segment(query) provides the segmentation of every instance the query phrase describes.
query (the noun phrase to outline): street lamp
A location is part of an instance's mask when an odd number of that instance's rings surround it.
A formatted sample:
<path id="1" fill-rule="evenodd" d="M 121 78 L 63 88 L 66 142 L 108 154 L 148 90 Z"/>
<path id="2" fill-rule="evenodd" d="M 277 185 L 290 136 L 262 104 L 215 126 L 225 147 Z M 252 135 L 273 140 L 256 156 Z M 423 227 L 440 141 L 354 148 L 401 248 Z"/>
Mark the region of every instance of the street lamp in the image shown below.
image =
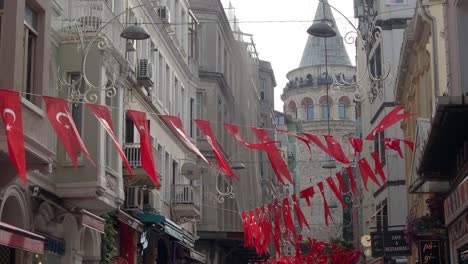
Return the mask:
<path id="1" fill-rule="evenodd" d="M 314 36 L 319 37 L 327 38 L 336 36 L 337 34 L 333 27 L 328 23 L 326 22 L 332 22 L 330 21 L 325 19 L 317 23 L 314 23 L 307 29 L 307 33 Z"/>
<path id="2" fill-rule="evenodd" d="M 71 23 L 76 30 L 79 42 L 81 54 L 81 70 L 79 78 L 76 80 L 69 81 L 61 76 L 60 69 L 59 67 L 57 74 L 58 83 L 57 90 L 62 91 L 64 90 L 68 92 L 67 99 L 72 103 L 76 104 L 82 101 L 96 103 L 99 97 L 98 97 L 97 93 L 104 92 L 106 97 L 112 98 L 117 94 L 117 90 L 115 86 L 116 80 L 116 76 L 114 73 L 112 80 L 103 85 L 95 85 L 90 82 L 86 73 L 86 63 L 88 55 L 94 43 L 97 43 L 98 49 L 103 49 L 108 45 L 108 41 L 105 37 L 99 38 L 104 29 L 110 24 L 115 22 L 123 15 L 128 14 L 131 10 L 153 4 L 155 1 L 150 0 L 149 3 L 142 4 L 129 8 L 113 17 L 101 26 L 100 25 L 100 23 L 91 23 L 93 28 L 97 25 L 101 27 L 91 30 L 95 32 L 91 37 L 89 34 L 90 30 L 81 19 L 83 18 L 73 19 Z M 146 29 L 137 24 L 128 25 L 121 33 L 120 37 L 129 40 L 144 40 L 150 38 L 150 36 Z M 95 10 L 102 10 L 102 8 L 94 8 L 90 6 L 90 9 Z M 84 90 L 80 91 L 80 87 L 84 88 Z M 71 29 L 72 25 L 67 28 Z"/>
<path id="3" fill-rule="evenodd" d="M 130 25 L 126 28 L 124 29 L 120 35 L 123 38 L 130 40 L 144 40 L 149 38 L 150 36 L 146 29 L 137 25 L 138 24 L 133 24 L 135 25 Z"/>
<path id="4" fill-rule="evenodd" d="M 387 70 L 383 69 L 382 75 L 376 75 L 370 70 L 373 65 L 370 65 L 371 61 L 368 57 L 371 51 L 372 45 L 377 42 L 382 38 L 382 28 L 374 22 L 375 14 L 371 14 L 371 8 L 368 7 L 366 1 L 362 1 L 364 2 L 363 18 L 366 20 L 361 26 L 362 30 L 367 32 L 364 36 L 361 32 L 343 13 L 333 6 L 329 4 L 327 0 L 319 0 L 323 5 L 324 9 L 326 4 L 327 5 L 343 17 L 353 29 L 345 34 L 343 39 L 347 44 L 351 44 L 355 43 L 357 38 L 362 43 L 366 60 L 366 67 L 362 75 L 357 79 L 350 82 L 346 81 L 341 74 L 336 74 L 336 69 L 333 69 L 331 90 L 341 89 L 339 87 L 348 87 L 352 86 L 356 87 L 356 92 L 354 97 L 354 101 L 361 102 L 364 98 L 364 92 L 360 86 L 361 81 L 366 77 L 372 81 L 367 94 L 370 103 L 374 102 L 377 96 L 383 96 L 382 84 L 390 75 L 390 62 Z M 325 18 L 319 22 L 316 22 L 308 28 L 307 33 L 314 36 L 326 38 L 333 37 L 337 34 L 329 20 Z M 349 35 L 353 33 L 356 37 Z"/>

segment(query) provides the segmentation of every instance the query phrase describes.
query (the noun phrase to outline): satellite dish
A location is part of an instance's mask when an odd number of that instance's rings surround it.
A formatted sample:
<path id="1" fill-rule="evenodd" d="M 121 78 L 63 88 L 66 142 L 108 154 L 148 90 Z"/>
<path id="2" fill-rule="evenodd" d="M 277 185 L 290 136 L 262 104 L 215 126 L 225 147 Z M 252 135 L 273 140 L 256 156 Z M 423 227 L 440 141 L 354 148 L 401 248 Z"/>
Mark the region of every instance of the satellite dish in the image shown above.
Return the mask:
<path id="1" fill-rule="evenodd" d="M 367 257 L 371 257 L 372 256 L 372 252 L 371 248 L 366 248 L 363 253 L 365 253 L 363 254 Z"/>
<path id="2" fill-rule="evenodd" d="M 365 235 L 361 237 L 361 242 L 362 246 L 367 248 L 371 246 L 371 237 L 369 235 Z"/>

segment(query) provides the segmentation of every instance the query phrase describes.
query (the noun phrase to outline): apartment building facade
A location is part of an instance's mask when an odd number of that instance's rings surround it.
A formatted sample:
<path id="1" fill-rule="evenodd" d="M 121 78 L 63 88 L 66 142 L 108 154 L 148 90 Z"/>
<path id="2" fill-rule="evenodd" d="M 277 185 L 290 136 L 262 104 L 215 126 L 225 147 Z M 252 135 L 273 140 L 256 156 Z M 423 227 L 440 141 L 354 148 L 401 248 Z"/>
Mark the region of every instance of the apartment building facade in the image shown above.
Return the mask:
<path id="1" fill-rule="evenodd" d="M 355 1 L 355 17 L 359 19 L 359 34 L 365 38 L 365 42 L 357 39 L 357 75 L 361 80 L 359 85 L 362 89 L 362 99 L 360 103 L 362 130 L 362 135 L 368 135 L 386 114 L 396 106 L 395 101 L 396 78 L 400 63 L 400 48 L 402 44 L 405 29 L 414 12 L 415 0 L 399 1 L 364 1 Z M 383 166 L 384 172 L 388 181 L 380 187 L 373 184 L 369 186 L 369 192 L 363 191 L 360 205 L 362 220 L 362 234 L 359 234 L 359 238 L 372 232 L 403 231 L 407 214 L 406 203 L 407 199 L 404 172 L 404 160 L 400 158 L 396 152 L 385 151 L 383 138 L 404 138 L 401 128 L 396 125 L 373 137 L 374 141 L 364 141 L 362 158 L 372 159 L 370 153 L 376 152 Z M 388 259 L 403 258 L 406 256 L 384 256 Z M 367 256 L 367 259 L 379 259 L 376 254 Z"/>
<path id="2" fill-rule="evenodd" d="M 411 239 L 412 252 L 409 263 L 416 263 L 428 255 L 424 247 L 425 242 L 432 243 L 440 254 L 435 254 L 432 260 L 441 263 L 463 263 L 467 257 L 467 237 L 466 233 L 467 219 L 466 209 L 467 205 L 466 192 L 467 181 L 466 172 L 466 127 L 462 120 L 466 120 L 466 82 L 461 75 L 466 62 L 464 50 L 459 45 L 466 36 L 466 30 L 462 25 L 467 20 L 466 3 L 462 2 L 418 1 L 414 16 L 406 31 L 402 51 L 402 66 L 399 72 L 396 94 L 397 102 L 407 107 L 407 111 L 416 114 L 413 118 L 406 120 L 401 126 L 406 136 L 412 137 L 415 144 L 415 150 L 412 158 L 406 160 L 406 172 L 408 192 L 408 219 L 407 228 L 412 222 L 421 223 L 414 229 L 408 228 L 407 232 Z M 406 57 L 409 52 L 417 56 Z M 431 223 L 425 227 L 423 223 Z"/>

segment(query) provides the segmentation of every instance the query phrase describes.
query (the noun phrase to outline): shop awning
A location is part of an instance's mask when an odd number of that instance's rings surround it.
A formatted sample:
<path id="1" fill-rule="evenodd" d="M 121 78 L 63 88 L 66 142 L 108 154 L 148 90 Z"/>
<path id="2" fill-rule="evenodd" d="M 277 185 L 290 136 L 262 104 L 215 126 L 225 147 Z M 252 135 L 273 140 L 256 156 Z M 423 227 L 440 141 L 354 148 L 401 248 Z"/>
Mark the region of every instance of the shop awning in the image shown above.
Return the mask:
<path id="1" fill-rule="evenodd" d="M 164 229 L 165 233 L 180 241 L 184 241 L 184 238 L 183 229 L 178 225 L 169 219 L 168 219 L 161 215 L 145 212 L 137 215 L 137 219 L 144 223 L 160 224 Z"/>
<path id="2" fill-rule="evenodd" d="M 437 102 L 437 109 L 432 121 L 430 134 L 426 144 L 421 162 L 419 168 L 419 173 L 434 174 L 444 174 L 453 168 L 453 162 L 459 149 L 466 138 L 468 134 L 468 96 L 458 96 L 456 97 L 438 97 Z"/>
<path id="3" fill-rule="evenodd" d="M 117 214 L 117 219 L 123 223 L 131 227 L 139 232 L 143 232 L 143 223 L 139 221 L 130 215 L 121 210 L 119 210 Z"/>
<path id="4" fill-rule="evenodd" d="M 420 147 L 420 156 L 413 159 L 416 175 L 412 175 L 412 181 L 410 191 L 415 192 L 426 192 L 424 193 L 444 192 L 448 191 L 449 187 L 448 181 L 457 173 L 457 168 L 461 161 L 458 154 L 468 138 L 468 96 L 443 96 L 437 98 L 437 108 L 431 121 L 429 134 L 425 140 L 420 143 L 416 142 L 415 155 Z"/>
<path id="5" fill-rule="evenodd" d="M 206 256 L 203 254 L 193 249 L 190 250 L 190 255 L 191 259 L 200 262 L 198 263 L 202 263 L 205 264 L 206 262 Z"/>
<path id="6" fill-rule="evenodd" d="M 44 245 L 45 237 L 38 235 L 33 233 L 11 225 L 1 222 L 0 223 L 0 244 L 5 246 L 19 249 L 39 254 L 44 254 Z"/>

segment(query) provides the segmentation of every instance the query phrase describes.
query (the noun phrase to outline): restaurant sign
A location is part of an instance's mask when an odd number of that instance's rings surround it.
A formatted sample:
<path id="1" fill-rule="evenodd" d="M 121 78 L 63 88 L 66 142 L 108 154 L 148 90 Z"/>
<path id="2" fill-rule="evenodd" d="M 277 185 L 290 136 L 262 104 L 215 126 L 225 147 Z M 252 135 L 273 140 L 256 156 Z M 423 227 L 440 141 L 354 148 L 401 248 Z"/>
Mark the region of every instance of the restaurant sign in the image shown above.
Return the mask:
<path id="1" fill-rule="evenodd" d="M 403 231 L 379 231 L 377 232 L 371 232 L 371 239 L 372 255 L 373 257 L 394 256 L 404 256 L 411 255 L 410 248 L 405 239 Z"/>
<path id="2" fill-rule="evenodd" d="M 438 240 L 420 240 L 419 243 L 419 263 L 424 264 L 438 264 L 443 263 L 442 261 L 442 257 L 440 241 Z"/>

